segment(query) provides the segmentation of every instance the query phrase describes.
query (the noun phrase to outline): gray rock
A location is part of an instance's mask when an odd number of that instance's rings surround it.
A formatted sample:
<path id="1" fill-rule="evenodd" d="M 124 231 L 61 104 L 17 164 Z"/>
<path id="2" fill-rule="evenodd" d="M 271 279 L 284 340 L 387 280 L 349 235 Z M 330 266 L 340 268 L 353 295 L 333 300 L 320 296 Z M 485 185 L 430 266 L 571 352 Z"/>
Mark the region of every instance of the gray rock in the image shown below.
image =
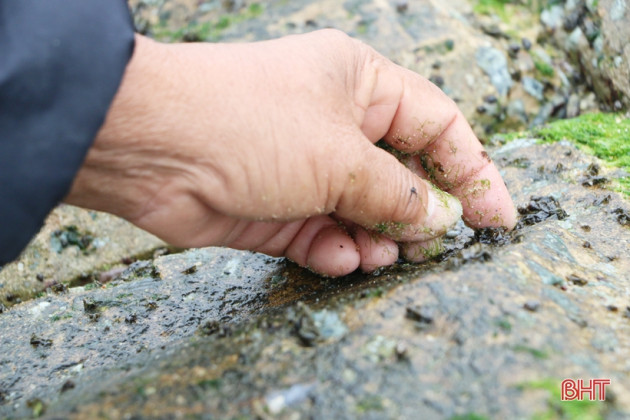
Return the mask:
<path id="1" fill-rule="evenodd" d="M 540 17 L 542 23 L 548 30 L 553 31 L 561 27 L 563 21 L 564 15 L 564 8 L 559 5 L 553 5 L 551 8 L 543 10 Z"/>
<path id="2" fill-rule="evenodd" d="M 628 210 L 628 202 L 610 191 L 583 187 L 579 179 L 592 161 L 567 143 L 541 145 L 532 140 L 514 141 L 490 152 L 521 210 L 533 205 L 532 195 L 554 196 L 557 203 L 569 216 L 549 219 L 533 225 L 520 225 L 505 244 L 479 242 L 453 248 L 443 261 L 393 267 L 374 276 L 356 273 L 343 279 L 322 279 L 283 261 L 251 253 L 214 248 L 161 257 L 150 267 L 139 265 L 107 288 L 71 289 L 66 295 L 53 295 L 17 306 L 0 315 L 1 344 L 0 373 L 4 403 L 0 408 L 0 417 L 25 418 L 45 410 L 48 418 L 94 418 L 175 417 L 183 410 L 191 417 L 233 418 L 274 416 L 280 418 L 451 418 L 457 413 L 473 413 L 490 418 L 532 418 L 558 406 L 538 384 L 559 387 L 564 377 L 591 378 L 594 372 L 613 381 L 608 389 L 616 398 L 594 408 L 601 418 L 628 418 L 630 411 L 629 323 L 624 310 L 630 290 L 630 259 L 624 257 L 630 246 L 630 229 L 618 220 L 617 208 Z M 135 323 L 124 320 L 135 313 Z"/>
<path id="3" fill-rule="evenodd" d="M 507 107 L 507 115 L 510 117 L 516 118 L 526 124 L 528 122 L 528 118 L 524 104 L 521 99 L 510 101 Z"/>
<path id="4" fill-rule="evenodd" d="M 593 160 L 567 144 L 540 145 L 533 139 L 511 142 L 499 149 L 489 150 L 517 204 L 526 209 L 532 195 L 553 196 L 569 217 L 521 226 L 513 233 L 474 232 L 461 224 L 445 238 L 446 255 L 421 265 L 400 264 L 371 275 L 356 273 L 341 279 L 323 279 L 286 261 L 251 253 L 212 248 L 162 257 L 131 267 L 104 287 L 75 287 L 0 311 L 0 418 L 24 418 L 42 414 L 52 418 L 315 418 L 451 418 L 466 412 L 483 418 L 532 418 L 548 413 L 566 416 L 548 391 L 566 377 L 592 378 L 594 374 L 612 379 L 609 393 L 617 398 L 593 406 L 593 418 L 628 418 L 630 414 L 630 383 L 628 302 L 630 232 L 615 211 L 627 212 L 628 202 L 612 192 L 582 185 L 580 178 Z M 478 105 L 479 98 L 494 91 L 473 60 L 481 41 L 464 17 L 468 3 L 455 1 L 442 6 L 458 16 L 456 27 L 444 12 L 424 3 L 410 1 L 404 13 L 397 12 L 395 3 L 355 0 L 344 1 L 279 0 L 261 3 L 267 12 L 253 20 L 246 6 L 223 33 L 210 35 L 226 41 L 260 39 L 308 29 L 305 22 L 337 27 L 362 38 L 384 53 L 419 72 L 424 59 L 428 70 L 438 56 L 446 85 L 469 84 L 472 99 L 464 95 L 460 106 Z M 177 1 L 151 0 L 145 9 L 147 20 L 171 15 L 167 23 L 174 33 L 194 22 L 214 22 L 215 16 L 202 14 L 223 12 L 218 2 Z M 511 88 L 507 114 L 526 120 L 536 102 L 517 85 Z M 564 90 L 544 105 L 543 120 L 564 107 Z M 594 93 L 582 101 L 574 93 L 566 108 L 597 107 Z M 502 99 L 491 103 L 487 115 L 499 116 Z M 504 238 L 505 242 L 477 242 L 476 236 Z M 616 56 L 622 56 L 620 71 L 628 61 L 625 50 L 617 47 Z M 420 309 L 409 318 L 407 307 Z M 604 37 L 603 52 L 611 48 Z M 365 32 L 356 32 L 360 21 Z M 502 40 L 489 41 L 497 48 Z M 554 36 L 564 32 L 557 25 Z"/>
<path id="5" fill-rule="evenodd" d="M 614 57 L 613 62 L 615 66 L 616 67 L 618 68 L 622 66 L 624 61 L 622 56 L 620 55 Z"/>
<path id="6" fill-rule="evenodd" d="M 531 126 L 534 127 L 542 125 L 549 120 L 553 113 L 554 109 L 554 105 L 549 102 L 544 103 L 539 112 L 532 121 Z"/>
<path id="7" fill-rule="evenodd" d="M 625 18 L 628 9 L 628 5 L 626 0 L 614 0 L 610 9 L 610 17 L 612 21 L 619 21 Z"/>
<path id="8" fill-rule="evenodd" d="M 166 249 L 166 244 L 154 236 L 117 217 L 106 213 L 91 211 L 68 205 L 61 205 L 51 212 L 41 230 L 16 261 L 6 265 L 0 270 L 0 302 L 8 306 L 31 298 L 56 284 L 69 285 L 81 279 L 85 281 L 92 276 L 98 277 L 100 272 L 109 270 L 113 266 L 122 266 L 124 261 L 151 257 L 155 250 Z"/>
<path id="9" fill-rule="evenodd" d="M 576 32 L 577 28 L 572 32 L 557 30 L 553 33 L 552 38 L 558 46 L 565 49 L 570 57 L 582 70 L 584 74 L 589 80 L 600 102 L 608 109 L 613 109 L 615 101 L 619 101 L 627 110 L 630 105 L 630 49 L 630 25 L 628 25 L 628 0 L 602 0 L 598 2 L 590 0 L 585 3 L 583 11 L 584 15 L 581 26 L 585 40 Z M 543 15 L 548 16 L 552 11 L 548 11 Z"/>
<path id="10" fill-rule="evenodd" d="M 524 76 L 522 79 L 523 88 L 528 94 L 540 101 L 544 100 L 544 85 L 540 82 L 532 77 Z"/>
<path id="11" fill-rule="evenodd" d="M 481 47 L 476 50 L 475 57 L 478 65 L 489 77 L 491 82 L 501 96 L 506 96 L 508 93 L 512 85 L 512 80 L 509 73 L 507 65 L 507 60 L 503 52 L 493 47 Z"/>
<path id="12" fill-rule="evenodd" d="M 580 100 L 578 96 L 579 95 L 573 94 L 569 96 L 566 109 L 567 117 L 568 118 L 572 118 L 577 117 L 580 113 Z"/>
<path id="13" fill-rule="evenodd" d="M 588 43 L 585 36 L 580 27 L 576 27 L 571 33 L 567 39 L 565 46 L 566 51 L 570 52 L 574 52 L 578 50 L 578 49 L 582 47 L 587 47 Z"/>

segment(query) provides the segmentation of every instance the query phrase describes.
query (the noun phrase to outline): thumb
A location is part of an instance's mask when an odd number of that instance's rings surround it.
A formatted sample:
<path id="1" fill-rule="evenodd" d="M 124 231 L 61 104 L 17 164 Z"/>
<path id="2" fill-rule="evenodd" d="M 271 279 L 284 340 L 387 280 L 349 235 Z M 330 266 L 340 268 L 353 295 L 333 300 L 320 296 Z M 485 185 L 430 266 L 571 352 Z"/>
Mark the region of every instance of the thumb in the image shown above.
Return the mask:
<path id="1" fill-rule="evenodd" d="M 419 177 L 397 160 L 392 154 L 369 143 L 358 160 L 338 201 L 336 214 L 400 242 L 410 242 L 425 241 L 444 235 L 462 216 L 462 206 L 457 198 L 441 190 Z"/>

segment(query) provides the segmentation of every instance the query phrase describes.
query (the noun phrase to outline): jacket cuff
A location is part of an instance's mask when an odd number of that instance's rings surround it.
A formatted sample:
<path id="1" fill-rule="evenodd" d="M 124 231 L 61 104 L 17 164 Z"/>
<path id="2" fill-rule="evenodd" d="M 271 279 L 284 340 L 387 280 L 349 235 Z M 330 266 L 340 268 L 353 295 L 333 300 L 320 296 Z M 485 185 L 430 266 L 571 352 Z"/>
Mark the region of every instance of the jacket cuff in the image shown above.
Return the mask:
<path id="1" fill-rule="evenodd" d="M 0 149 L 0 265 L 15 259 L 40 228 L 46 216 L 65 196 L 93 140 L 104 121 L 107 111 L 120 84 L 125 68 L 131 57 L 134 45 L 133 23 L 126 2 L 122 0 L 21 0 L 0 3 Z"/>

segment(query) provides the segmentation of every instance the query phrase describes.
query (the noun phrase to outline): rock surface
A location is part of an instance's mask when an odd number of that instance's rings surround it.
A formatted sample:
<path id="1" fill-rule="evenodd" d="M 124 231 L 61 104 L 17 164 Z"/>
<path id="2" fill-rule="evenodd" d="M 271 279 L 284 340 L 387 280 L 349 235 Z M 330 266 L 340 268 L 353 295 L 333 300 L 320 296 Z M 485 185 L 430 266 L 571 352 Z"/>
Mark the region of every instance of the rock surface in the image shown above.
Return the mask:
<path id="1" fill-rule="evenodd" d="M 624 418 L 630 415 L 630 365 L 626 357 L 630 349 L 630 261 L 626 255 L 630 247 L 629 204 L 614 193 L 584 184 L 593 160 L 566 143 L 540 145 L 526 138 L 490 151 L 521 209 L 523 221 L 514 233 L 486 232 L 476 236 L 462 226 L 449 234 L 446 257 L 423 265 L 402 264 L 369 277 L 357 273 L 338 280 L 321 279 L 284 261 L 250 253 L 213 248 L 160 257 L 152 263 L 139 262 L 105 288 L 77 288 L 17 306 L 0 317 L 3 353 L 0 362 L 0 415 L 12 418 L 44 413 L 52 418 L 105 418 L 206 416 L 225 418 L 260 416 L 334 418 L 445 418 L 470 413 L 491 418 L 531 418 L 536 415 L 564 416 L 571 408 L 559 400 L 560 381 L 565 378 L 611 378 L 607 401 L 584 405 L 597 418 Z"/>
<path id="2" fill-rule="evenodd" d="M 629 11 L 626 0 L 604 0 L 600 2 L 567 2 L 563 5 L 554 5 L 540 14 L 521 5 L 507 4 L 499 8 L 485 8 L 482 15 L 473 13 L 479 6 L 464 0 L 426 0 L 411 2 L 373 0 L 321 1 L 306 0 L 258 2 L 247 1 L 131 0 L 137 29 L 163 41 L 250 41 L 266 39 L 333 26 L 365 41 L 396 62 L 427 77 L 455 100 L 482 140 L 495 131 L 516 130 L 543 123 L 552 118 L 573 117 L 598 107 L 598 97 L 606 109 L 627 108 L 630 95 Z M 27 250 L 21 260 L 4 268 L 0 273 L 0 303 L 7 305 L 35 296 L 54 283 L 70 284 L 81 276 L 90 276 L 138 256 L 146 256 L 163 243 L 122 221 L 106 215 L 93 218 L 95 214 L 64 206 L 53 213 L 42 233 Z M 74 225 L 94 238 L 96 245 L 105 244 L 94 252 L 66 251 L 59 255 L 48 245 L 51 233 Z M 66 252 L 76 259 L 73 265 L 65 264 Z M 550 40 L 569 55 L 551 47 Z"/>
<path id="3" fill-rule="evenodd" d="M 574 62 L 582 68 L 600 100 L 611 110 L 628 109 L 630 104 L 630 3 L 626 0 L 608 0 L 594 1 L 590 0 L 584 2 L 568 1 L 561 5 L 554 5 L 548 14 L 557 17 L 543 21 L 546 30 L 554 40 L 556 44 L 567 52 Z"/>
<path id="4" fill-rule="evenodd" d="M 475 13 L 475 4 L 465 0 L 426 0 L 407 2 L 376 0 L 349 0 L 342 2 L 331 0 L 273 0 L 265 3 L 210 1 L 201 3 L 189 0 L 168 1 L 162 0 L 131 0 L 137 27 L 148 35 L 164 41 L 256 41 L 331 27 L 336 28 L 364 41 L 392 60 L 427 77 L 455 100 L 480 137 L 498 131 L 521 129 L 535 123 L 546 122 L 549 118 L 567 116 L 569 97 L 580 106 L 581 111 L 597 109 L 598 104 L 581 78 L 580 69 L 573 66 L 563 53 L 550 45 L 538 13 L 522 5 L 505 4 L 499 9 L 486 9 L 483 16 Z M 542 93 L 531 96 L 520 82 L 524 76 L 545 86 Z"/>
<path id="5" fill-rule="evenodd" d="M 48 216 L 45 225 L 24 251 L 18 260 L 0 268 L 0 305 L 9 306 L 29 299 L 50 289 L 60 289 L 77 282 L 88 282 L 115 267 L 121 267 L 138 258 L 150 258 L 154 251 L 161 249 L 166 250 L 164 242 L 121 219 L 105 213 L 90 211 L 67 205 L 61 205 Z"/>
<path id="6" fill-rule="evenodd" d="M 0 304 L 0 418 L 322 418 L 572 418 L 577 411 L 589 418 L 621 419 L 630 417 L 630 258 L 630 204 L 620 196 L 604 189 L 607 174 L 604 166 L 567 143 L 540 145 L 532 139 L 519 139 L 489 150 L 523 215 L 516 232 L 474 231 L 461 225 L 447 234 L 445 256 L 422 265 L 400 264 L 369 276 L 356 273 L 341 279 L 322 279 L 281 259 L 219 248 L 201 249 L 139 261 L 98 278 L 85 275 L 81 286 L 65 288 L 52 283 L 130 264 L 139 250 L 151 250 L 160 243 L 101 213 L 91 226 L 92 213 L 66 208 L 73 218 L 57 212 L 22 259 L 0 272 L 6 302 L 7 279 L 24 285 L 24 299 L 44 290 L 45 295 L 7 309 Z M 458 102 L 479 133 L 543 122 L 554 116 L 576 115 L 599 105 L 575 68 L 544 41 L 590 28 L 585 16 L 574 18 L 567 6 L 544 13 L 544 28 L 537 26 L 538 17 L 507 6 L 510 13 L 523 14 L 517 34 L 499 16 L 474 17 L 472 5 L 462 0 L 408 2 L 371 0 L 266 2 L 177 0 L 132 1 L 138 29 L 163 40 L 259 40 L 333 25 L 364 40 L 398 62 L 427 76 Z M 609 378 L 606 402 L 560 402 L 560 382 L 567 377 L 579 379 Z M 492 84 L 492 71 L 477 65 L 480 50 L 504 57 L 510 80 L 508 92 Z M 98 262 L 91 252 L 100 242 L 119 248 Z M 601 0 L 597 13 L 626 17 L 607 0 Z M 41 259 L 44 249 L 56 259 Z M 566 42 L 580 44 L 579 35 Z"/>

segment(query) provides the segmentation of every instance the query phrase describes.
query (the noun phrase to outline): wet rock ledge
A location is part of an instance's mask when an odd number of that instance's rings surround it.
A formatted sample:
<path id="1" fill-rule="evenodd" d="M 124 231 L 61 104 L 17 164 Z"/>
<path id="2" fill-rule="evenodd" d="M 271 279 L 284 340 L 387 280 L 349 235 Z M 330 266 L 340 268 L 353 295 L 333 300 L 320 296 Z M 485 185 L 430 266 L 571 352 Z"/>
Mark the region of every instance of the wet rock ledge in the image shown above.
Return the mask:
<path id="1" fill-rule="evenodd" d="M 401 264 L 372 276 L 356 274 L 337 280 L 320 279 L 284 261 L 255 254 L 212 248 L 161 257 L 152 262 L 133 264 L 122 276 L 101 288 L 76 288 L 20 305 L 1 315 L 0 416 L 10 418 L 43 416 L 49 418 L 272 418 L 459 418 L 536 418 L 570 418 L 577 408 L 595 418 L 626 418 L 630 413 L 630 338 L 630 227 L 628 223 L 630 204 L 617 194 L 584 181 L 600 163 L 564 142 L 542 145 L 531 139 L 519 139 L 490 151 L 521 209 L 521 223 L 514 233 L 489 232 L 475 235 L 463 226 L 449 235 L 447 256 L 423 265 Z M 560 382 L 565 378 L 610 378 L 606 402 L 560 402 Z M 597 176 L 607 176 L 603 164 Z"/>

